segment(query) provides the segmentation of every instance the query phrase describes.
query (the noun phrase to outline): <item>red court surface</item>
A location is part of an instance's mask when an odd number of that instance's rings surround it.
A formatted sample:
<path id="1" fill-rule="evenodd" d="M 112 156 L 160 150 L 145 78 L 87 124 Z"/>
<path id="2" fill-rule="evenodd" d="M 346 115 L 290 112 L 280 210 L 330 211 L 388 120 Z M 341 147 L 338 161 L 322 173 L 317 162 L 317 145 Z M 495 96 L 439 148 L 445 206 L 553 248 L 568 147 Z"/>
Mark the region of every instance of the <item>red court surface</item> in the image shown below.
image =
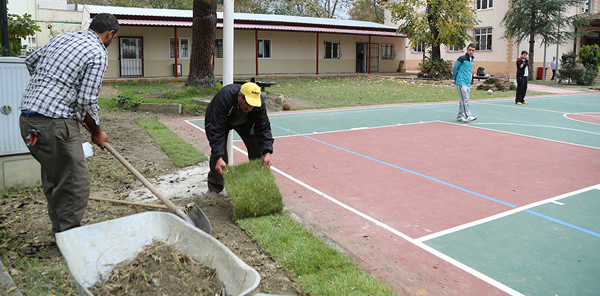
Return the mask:
<path id="1" fill-rule="evenodd" d="M 279 138 L 275 141 L 276 159 L 275 168 L 312 188 L 312 190 L 276 173 L 287 207 L 357 259 L 364 268 L 387 281 L 400 294 L 421 295 L 501 295 L 505 292 L 420 248 L 410 240 L 513 209 L 512 205 L 518 207 L 597 184 L 600 176 L 600 161 L 598 149 L 590 148 L 450 123 L 434 122 L 428 123 L 310 135 Z M 375 220 L 371 220 L 323 197 L 327 196 Z"/>
<path id="2" fill-rule="evenodd" d="M 570 113 L 565 115 L 568 118 L 579 121 L 591 123 L 596 124 L 600 124 L 600 113 Z"/>
<path id="3" fill-rule="evenodd" d="M 508 287 L 421 243 L 418 238 L 560 195 L 598 184 L 600 179 L 600 153 L 598 149 L 447 122 L 430 122 L 385 127 L 276 138 L 273 170 L 282 193 L 287 210 L 326 240 L 346 253 L 368 272 L 385 281 L 400 295 L 494 295 L 519 294 Z M 192 128 L 182 127 L 177 132 L 181 135 L 185 134 L 202 144 L 202 134 Z M 239 151 L 245 149 L 241 141 L 236 141 L 234 156 L 235 163 L 245 162 L 248 158 Z M 171 129 L 178 124 L 170 122 Z"/>

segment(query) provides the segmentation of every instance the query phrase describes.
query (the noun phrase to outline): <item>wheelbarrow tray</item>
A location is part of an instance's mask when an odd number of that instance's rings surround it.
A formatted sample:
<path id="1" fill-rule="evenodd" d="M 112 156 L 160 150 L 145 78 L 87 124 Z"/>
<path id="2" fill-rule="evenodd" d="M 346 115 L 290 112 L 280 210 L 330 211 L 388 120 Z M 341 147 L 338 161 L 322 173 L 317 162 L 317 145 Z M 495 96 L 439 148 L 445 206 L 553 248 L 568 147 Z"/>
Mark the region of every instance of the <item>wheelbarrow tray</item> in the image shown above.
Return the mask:
<path id="1" fill-rule="evenodd" d="M 181 253 L 191 255 L 199 262 L 216 270 L 219 280 L 224 284 L 226 295 L 247 295 L 259 286 L 260 280 L 258 272 L 239 259 L 235 254 L 219 241 L 173 214 L 161 212 L 146 212 L 113 220 L 76 228 L 56 234 L 57 244 L 77 285 L 80 295 L 92 295 L 88 288 L 92 286 L 102 279 L 108 279 L 114 269 L 119 263 L 133 260 L 145 246 L 152 244 L 153 240 L 162 240 L 176 247 Z"/>

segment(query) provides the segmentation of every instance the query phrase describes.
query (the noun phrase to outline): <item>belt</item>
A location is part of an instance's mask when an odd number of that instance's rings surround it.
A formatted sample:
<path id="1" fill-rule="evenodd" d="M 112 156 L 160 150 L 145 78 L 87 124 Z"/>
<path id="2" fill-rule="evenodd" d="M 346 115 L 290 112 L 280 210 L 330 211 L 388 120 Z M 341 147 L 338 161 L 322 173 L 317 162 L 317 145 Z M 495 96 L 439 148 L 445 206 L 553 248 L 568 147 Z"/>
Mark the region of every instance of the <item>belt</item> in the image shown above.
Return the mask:
<path id="1" fill-rule="evenodd" d="M 21 115 L 23 117 L 28 119 L 31 118 L 50 118 L 41 114 L 35 113 L 26 113 L 22 112 Z"/>

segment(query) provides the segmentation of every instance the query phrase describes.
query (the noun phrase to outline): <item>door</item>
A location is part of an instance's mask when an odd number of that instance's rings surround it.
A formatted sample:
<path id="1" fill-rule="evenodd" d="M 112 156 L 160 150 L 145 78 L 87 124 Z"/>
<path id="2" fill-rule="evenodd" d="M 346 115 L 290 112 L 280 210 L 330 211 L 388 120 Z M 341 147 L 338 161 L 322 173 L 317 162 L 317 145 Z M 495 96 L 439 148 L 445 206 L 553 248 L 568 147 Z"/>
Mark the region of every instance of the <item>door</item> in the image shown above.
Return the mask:
<path id="1" fill-rule="evenodd" d="M 120 37 L 119 41 L 120 49 L 120 67 L 121 77 L 128 77 L 135 76 L 139 77 L 143 76 L 143 55 L 142 38 L 134 37 Z"/>
<path id="2" fill-rule="evenodd" d="M 367 58 L 366 60 L 367 54 L 367 43 L 357 43 L 356 46 L 356 72 L 362 73 L 366 72 L 367 62 Z"/>
<path id="3" fill-rule="evenodd" d="M 369 55 L 369 62 L 367 65 L 369 74 L 370 73 L 375 72 L 379 72 L 379 55 L 380 57 L 379 48 L 379 44 L 373 43 L 370 44 L 370 49 L 368 53 Z"/>

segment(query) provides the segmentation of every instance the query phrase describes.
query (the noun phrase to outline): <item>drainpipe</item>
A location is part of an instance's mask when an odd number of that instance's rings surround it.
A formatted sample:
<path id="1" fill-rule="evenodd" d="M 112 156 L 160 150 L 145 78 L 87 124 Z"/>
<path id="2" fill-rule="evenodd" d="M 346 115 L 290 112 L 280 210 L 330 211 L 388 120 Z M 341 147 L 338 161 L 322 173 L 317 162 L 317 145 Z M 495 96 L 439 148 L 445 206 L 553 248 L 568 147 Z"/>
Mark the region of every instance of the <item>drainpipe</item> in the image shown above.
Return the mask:
<path id="1" fill-rule="evenodd" d="M 256 64 L 255 75 L 258 76 L 259 74 L 259 64 L 258 66 L 259 59 L 258 52 L 259 48 L 258 37 L 258 29 L 255 29 L 255 49 L 256 47 L 255 54 L 255 66 Z M 264 42 L 263 44 L 263 55 L 264 53 Z"/>
<path id="2" fill-rule="evenodd" d="M 8 27 L 7 8 L 7 4 L 6 0 L 0 0 L 0 26 L 2 37 L 1 43 L 2 45 L 2 56 L 9 56 L 9 44 Z"/>
<path id="3" fill-rule="evenodd" d="M 224 0 L 223 3 L 224 7 L 223 12 L 223 46 L 224 50 L 223 55 L 223 85 L 233 84 L 234 68 L 234 0 Z M 226 149 L 228 156 L 228 165 L 234 165 L 233 140 L 233 131 L 229 130 L 227 137 L 227 145 Z"/>

